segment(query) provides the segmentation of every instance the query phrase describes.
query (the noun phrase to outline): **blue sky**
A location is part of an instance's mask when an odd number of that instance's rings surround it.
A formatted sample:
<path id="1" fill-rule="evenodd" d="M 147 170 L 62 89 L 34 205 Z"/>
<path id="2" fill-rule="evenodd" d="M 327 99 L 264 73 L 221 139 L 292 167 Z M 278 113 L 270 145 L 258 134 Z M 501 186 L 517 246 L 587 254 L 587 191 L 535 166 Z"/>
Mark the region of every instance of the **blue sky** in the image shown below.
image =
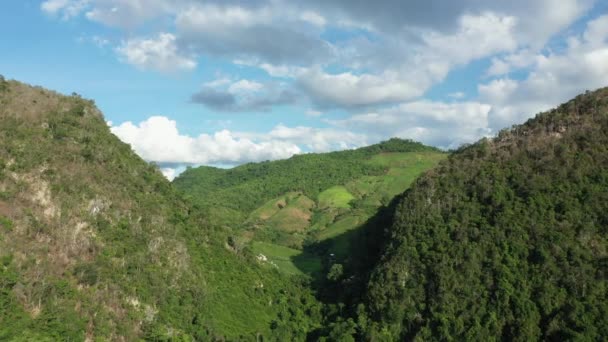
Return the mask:
<path id="1" fill-rule="evenodd" d="M 113 132 L 145 159 L 159 163 L 169 178 L 186 165 L 235 165 L 251 161 L 285 158 L 297 153 L 317 152 L 362 146 L 395 136 L 417 140 L 438 147 L 451 148 L 477 140 L 559 104 L 585 90 L 608 85 L 608 5 L 606 1 L 580 0 L 497 1 L 445 0 L 410 2 L 387 0 L 364 2 L 337 0 L 299 2 L 283 0 L 228 1 L 210 0 L 28 0 L 3 2 L 0 6 L 0 75 L 68 93 L 76 92 L 94 100 L 108 119 Z"/>

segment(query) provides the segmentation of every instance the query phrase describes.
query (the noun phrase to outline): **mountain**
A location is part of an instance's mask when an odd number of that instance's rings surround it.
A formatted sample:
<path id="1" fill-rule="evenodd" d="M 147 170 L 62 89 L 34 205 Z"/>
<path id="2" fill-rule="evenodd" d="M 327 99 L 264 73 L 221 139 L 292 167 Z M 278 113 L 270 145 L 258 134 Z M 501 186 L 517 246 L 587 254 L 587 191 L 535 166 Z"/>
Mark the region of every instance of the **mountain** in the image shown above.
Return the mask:
<path id="1" fill-rule="evenodd" d="M 483 139 L 476 144 L 459 149 L 432 171 L 416 180 L 397 205 L 392 226 L 385 241 L 379 264 L 374 268 L 364 301 L 367 310 L 359 312 L 356 328 L 360 337 L 366 340 L 555 340 L 604 340 L 608 334 L 608 88 L 581 95 L 551 111 L 540 114 L 523 124 L 501 131 L 495 139 Z M 334 329 L 336 334 L 349 325 L 343 324 Z"/>
<path id="2" fill-rule="evenodd" d="M 351 244 L 367 221 L 382 207 L 388 205 L 394 196 L 404 191 L 418 175 L 431 168 L 448 155 L 443 151 L 408 140 L 392 139 L 381 143 L 354 150 L 298 155 L 285 160 L 248 164 L 229 169 L 221 169 L 209 167 L 190 168 L 174 180 L 174 185 L 202 208 L 207 208 L 208 216 L 217 225 L 232 231 L 234 244 L 248 249 L 286 273 L 293 274 L 304 274 L 323 277 L 334 264 L 348 264 L 352 258 Z"/>
<path id="3" fill-rule="evenodd" d="M 147 164 L 114 136 L 94 103 L 75 94 L 69 97 L 0 77 L 0 340 L 23 341 L 87 340 L 150 341 L 235 340 L 253 341 L 458 340 L 601 340 L 608 336 L 608 88 L 583 94 L 551 111 L 449 154 L 411 141 L 395 139 L 357 150 L 295 156 L 287 160 L 248 164 L 228 170 L 205 167 L 190 169 L 170 184 L 153 164 Z"/>
<path id="4" fill-rule="evenodd" d="M 335 185 L 342 184 L 364 176 L 377 176 L 386 174 L 386 160 L 371 161 L 372 157 L 392 153 L 404 153 L 441 154 L 441 150 L 408 140 L 392 139 L 382 143 L 354 150 L 341 151 L 328 153 L 313 153 L 293 156 L 289 159 L 246 164 L 230 169 L 222 169 L 205 166 L 194 168 L 189 168 L 174 180 L 175 187 L 183 190 L 198 203 L 207 206 L 227 208 L 232 216 L 236 215 L 237 219 L 242 221 L 247 215 L 267 201 L 294 191 L 300 191 L 309 198 L 315 198 L 323 191 Z"/>
<path id="5" fill-rule="evenodd" d="M 92 102 L 77 95 L 65 96 L 47 90 L 0 78 L 0 340 L 30 341 L 81 340 L 131 341 L 141 339 L 162 341 L 235 339 L 301 340 L 321 323 L 320 305 L 303 284 L 287 278 L 272 268 L 258 262 L 254 256 L 236 251 L 223 230 L 214 228 L 197 208 L 182 197 L 154 166 L 143 161 L 111 133 L 102 115 Z"/>

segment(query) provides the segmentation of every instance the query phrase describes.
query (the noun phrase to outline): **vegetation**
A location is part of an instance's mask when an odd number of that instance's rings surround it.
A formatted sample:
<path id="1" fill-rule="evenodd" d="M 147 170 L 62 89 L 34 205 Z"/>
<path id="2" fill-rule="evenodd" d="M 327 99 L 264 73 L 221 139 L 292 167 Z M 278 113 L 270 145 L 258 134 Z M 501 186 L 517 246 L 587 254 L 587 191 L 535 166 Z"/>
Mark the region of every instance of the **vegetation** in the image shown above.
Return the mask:
<path id="1" fill-rule="evenodd" d="M 323 191 L 335 185 L 342 185 L 354 179 L 368 175 L 384 175 L 386 170 L 383 166 L 375 163 L 363 163 L 362 161 L 384 152 L 431 152 L 440 153 L 437 149 L 407 140 L 392 139 L 383 143 L 355 150 L 318 154 L 297 155 L 287 160 L 247 164 L 230 169 L 221 169 L 210 167 L 190 168 L 174 180 L 174 186 L 183 190 L 198 204 L 208 207 L 227 207 L 241 214 L 240 221 L 244 219 L 246 215 L 262 205 L 267 201 L 292 191 L 300 191 L 310 198 L 316 198 Z"/>
<path id="2" fill-rule="evenodd" d="M 345 233 L 359 228 L 384 205 L 388 204 L 395 195 L 405 190 L 418 175 L 435 165 L 447 155 L 433 148 L 406 140 L 392 139 L 386 142 L 355 150 L 297 156 L 287 160 L 250 164 L 229 170 L 204 167 L 189 170 L 175 180 L 174 184 L 193 200 L 215 214 L 212 223 L 228 228 L 243 247 L 253 241 L 250 247 L 255 253 L 261 252 L 260 246 L 275 246 L 276 252 L 286 247 L 292 252 L 288 259 L 284 255 L 270 252 L 268 256 L 280 271 L 290 274 L 302 273 L 315 276 L 319 279 L 328 272 L 332 262 L 348 263 L 352 234 Z M 256 198 L 254 207 L 248 203 L 235 206 L 232 202 L 234 198 Z M 228 212 L 216 208 L 233 205 Z M 329 177 L 323 176 L 326 170 L 333 170 Z M 312 273 L 310 263 L 315 265 Z M 323 266 L 318 273 L 319 264 Z"/>
<path id="3" fill-rule="evenodd" d="M 44 341 L 97 339 L 102 340 L 209 340 L 222 338 L 252 340 L 263 337 L 268 340 L 301 340 L 320 324 L 320 307 L 305 283 L 284 277 L 272 267 L 259 262 L 247 249 L 239 249 L 237 243 L 223 230 L 213 228 L 198 208 L 183 200 L 155 167 L 144 162 L 110 132 L 102 116 L 92 103 L 75 95 L 68 97 L 13 81 L 5 81 L 6 88 L 0 95 L 0 260 L 0 340 Z"/>
<path id="4" fill-rule="evenodd" d="M 603 340 L 608 331 L 608 89 L 586 94 L 489 139 L 462 148 L 449 155 L 414 142 L 395 139 L 358 150 L 296 156 L 287 160 L 244 165 L 228 170 L 206 167 L 188 170 L 171 185 L 154 166 L 143 161 L 113 135 L 93 103 L 75 94 L 69 97 L 0 78 L 0 326 L 0 341 L 96 340 L 204 341 L 209 340 L 331 341 L 456 340 Z"/>
<path id="5" fill-rule="evenodd" d="M 501 132 L 496 139 L 485 139 L 474 145 L 461 148 L 432 172 L 417 180 L 397 206 L 393 225 L 385 239 L 386 249 L 372 275 L 366 298 L 370 322 L 357 326 L 359 338 L 375 340 L 583 340 L 600 340 L 608 336 L 608 194 L 608 88 L 580 96 L 552 111 L 543 113 L 523 124 Z M 354 307 L 350 315 L 357 317 Z"/>

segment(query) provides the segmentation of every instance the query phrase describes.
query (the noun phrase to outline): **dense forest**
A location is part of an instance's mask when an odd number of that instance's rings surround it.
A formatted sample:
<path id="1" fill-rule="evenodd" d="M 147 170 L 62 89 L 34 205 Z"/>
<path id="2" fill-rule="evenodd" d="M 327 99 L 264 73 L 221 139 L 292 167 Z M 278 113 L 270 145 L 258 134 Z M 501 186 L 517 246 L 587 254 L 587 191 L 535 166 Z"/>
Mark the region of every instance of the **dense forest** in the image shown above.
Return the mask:
<path id="1" fill-rule="evenodd" d="M 544 340 L 603 340 L 608 333 L 608 88 L 582 95 L 521 125 L 504 130 L 495 139 L 484 139 L 474 145 L 461 148 L 433 171 L 418 179 L 397 206 L 394 223 L 388 234 L 381 263 L 374 270 L 365 301 L 373 323 L 361 326 L 361 338 L 375 340 Z"/>

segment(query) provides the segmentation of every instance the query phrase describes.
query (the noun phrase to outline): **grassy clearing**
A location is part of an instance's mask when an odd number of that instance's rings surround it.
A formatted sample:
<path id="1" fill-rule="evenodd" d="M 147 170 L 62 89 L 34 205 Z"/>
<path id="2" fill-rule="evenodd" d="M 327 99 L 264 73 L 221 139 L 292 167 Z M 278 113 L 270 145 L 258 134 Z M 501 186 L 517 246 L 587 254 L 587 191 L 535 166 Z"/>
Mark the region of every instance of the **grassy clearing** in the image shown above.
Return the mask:
<path id="1" fill-rule="evenodd" d="M 354 216 L 348 216 L 344 218 L 339 220 L 328 227 L 319 234 L 319 240 L 321 241 L 333 238 L 357 227 L 363 222 L 363 217 L 352 215 Z"/>
<path id="2" fill-rule="evenodd" d="M 350 201 L 356 198 L 343 186 L 334 186 L 320 193 L 318 197 L 319 208 L 328 208 L 332 207 L 337 208 L 350 208 Z"/>
<path id="3" fill-rule="evenodd" d="M 418 176 L 427 170 L 433 167 L 442 160 L 446 158 L 446 154 L 433 152 L 409 152 L 405 153 L 385 153 L 374 156 L 367 162 L 369 163 L 386 167 L 387 171 L 386 175 L 378 176 L 365 176 L 348 183 L 347 188 L 359 197 L 364 199 L 364 202 L 370 205 L 384 204 L 393 197 L 405 191 Z"/>
<path id="4" fill-rule="evenodd" d="M 299 250 L 294 249 L 270 243 L 255 241 L 252 244 L 252 249 L 255 254 L 262 254 L 267 257 L 269 261 L 275 264 L 281 272 L 294 275 L 303 275 L 301 274 L 311 275 L 320 272 L 321 268 L 321 262 L 319 258 L 313 255 L 306 254 Z"/>

